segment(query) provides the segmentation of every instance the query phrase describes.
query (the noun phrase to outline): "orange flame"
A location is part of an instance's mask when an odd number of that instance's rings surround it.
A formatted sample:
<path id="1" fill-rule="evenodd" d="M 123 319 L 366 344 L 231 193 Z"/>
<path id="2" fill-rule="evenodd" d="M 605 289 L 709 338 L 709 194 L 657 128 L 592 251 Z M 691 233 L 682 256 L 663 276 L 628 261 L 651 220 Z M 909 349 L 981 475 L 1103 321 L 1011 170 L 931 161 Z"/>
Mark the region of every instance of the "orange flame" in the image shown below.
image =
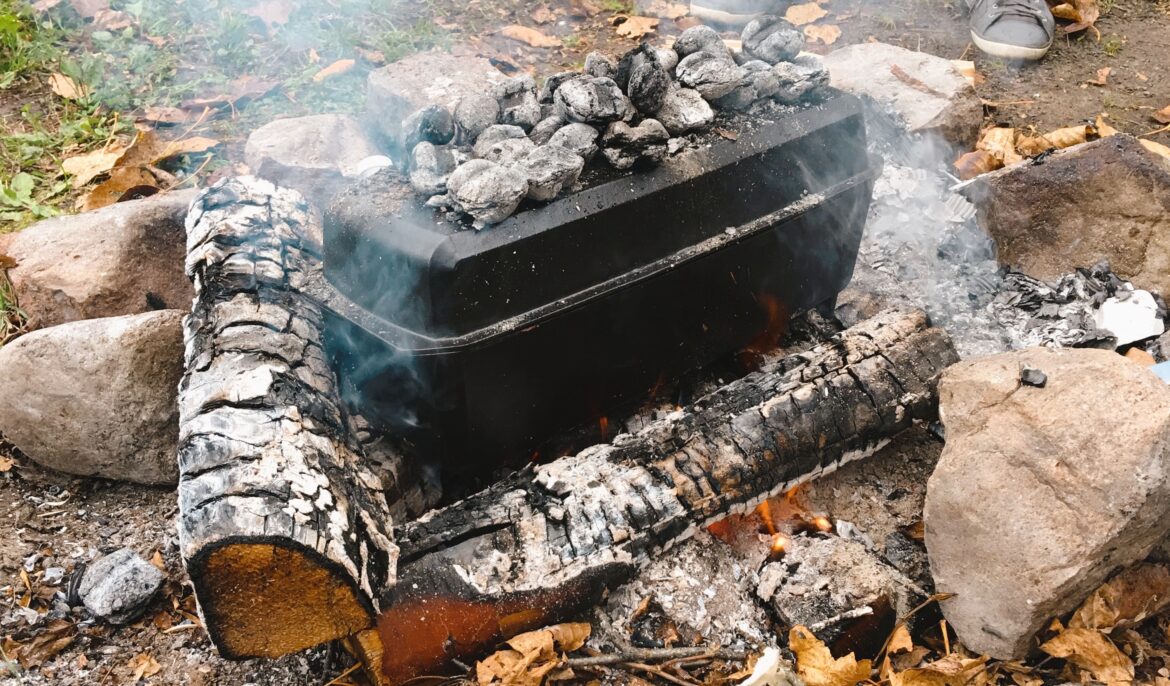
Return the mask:
<path id="1" fill-rule="evenodd" d="M 786 550 L 789 544 L 790 540 L 787 536 L 777 533 L 772 534 L 771 549 L 771 553 L 774 555 L 782 555 Z"/>
<path id="2" fill-rule="evenodd" d="M 606 416 L 602 416 L 599 420 L 599 425 L 601 438 L 603 442 L 608 440 L 609 424 L 608 418 Z"/>
<path id="3" fill-rule="evenodd" d="M 763 521 L 764 525 L 769 533 L 776 537 L 778 534 L 771 510 L 769 500 L 765 500 L 757 507 L 756 512 Z"/>

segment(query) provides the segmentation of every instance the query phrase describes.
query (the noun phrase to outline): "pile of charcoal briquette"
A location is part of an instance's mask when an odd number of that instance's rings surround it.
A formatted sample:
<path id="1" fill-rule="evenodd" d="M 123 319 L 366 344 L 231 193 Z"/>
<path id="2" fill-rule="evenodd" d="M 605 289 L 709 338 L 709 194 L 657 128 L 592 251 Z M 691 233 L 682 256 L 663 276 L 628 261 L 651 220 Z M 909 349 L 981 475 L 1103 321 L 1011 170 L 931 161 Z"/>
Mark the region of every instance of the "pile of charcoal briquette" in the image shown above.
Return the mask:
<path id="1" fill-rule="evenodd" d="M 571 189 L 596 153 L 617 170 L 656 165 L 688 144 L 684 136 L 711 127 L 719 110 L 747 110 L 763 102 L 795 105 L 829 84 L 828 73 L 818 56 L 801 53 L 805 38 L 799 29 L 779 17 L 761 17 L 747 25 L 742 34 L 742 53 L 734 53 L 714 30 L 702 25 L 685 30 L 669 50 L 643 44 L 614 62 L 600 53 L 590 53 L 581 72 L 563 72 L 549 76 L 538 91 L 534 77 L 522 74 L 496 85 L 492 92 L 463 97 L 453 112 L 436 105 L 417 112 L 402 124 L 411 187 L 430 205 L 470 216 L 478 229 L 508 218 L 526 198 L 544 203 Z"/>

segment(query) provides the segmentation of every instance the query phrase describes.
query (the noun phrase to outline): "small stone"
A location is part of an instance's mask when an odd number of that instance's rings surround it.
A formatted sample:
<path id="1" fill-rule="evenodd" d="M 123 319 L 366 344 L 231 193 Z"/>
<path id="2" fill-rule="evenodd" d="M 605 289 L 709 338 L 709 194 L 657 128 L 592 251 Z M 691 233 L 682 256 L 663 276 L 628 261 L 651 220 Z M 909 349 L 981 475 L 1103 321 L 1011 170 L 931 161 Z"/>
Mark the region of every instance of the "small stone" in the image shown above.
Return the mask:
<path id="1" fill-rule="evenodd" d="M 612 78 L 598 77 L 588 77 L 568 81 L 556 90 L 555 100 L 562 115 L 569 121 L 599 125 L 624 119 L 632 113 L 632 105 L 616 82 Z"/>
<path id="2" fill-rule="evenodd" d="M 519 126 L 528 132 L 541 118 L 540 104 L 537 97 L 535 81 L 532 76 L 525 74 L 520 76 L 512 77 L 497 85 L 493 90 L 493 94 L 499 103 L 500 109 L 499 120 L 501 124 Z"/>
<path id="3" fill-rule="evenodd" d="M 748 108 L 758 100 L 775 96 L 779 90 L 779 80 L 768 63 L 758 60 L 752 60 L 741 65 L 745 74 L 739 85 L 730 93 L 715 101 L 714 104 L 721 109 L 743 110 Z"/>
<path id="4" fill-rule="evenodd" d="M 453 116 L 460 132 L 460 140 L 467 143 L 474 141 L 486 130 L 496 124 L 500 115 L 500 109 L 499 102 L 490 95 L 482 93 L 471 93 L 462 97 L 455 108 Z"/>
<path id="5" fill-rule="evenodd" d="M 614 168 L 622 170 L 631 168 L 636 164 L 659 164 L 665 157 L 669 134 L 661 123 L 653 119 L 645 119 L 636 127 L 631 127 L 624 122 L 613 122 L 602 137 L 602 147 L 605 158 Z"/>
<path id="6" fill-rule="evenodd" d="M 598 149 L 597 142 L 600 133 L 591 126 L 581 123 L 571 123 L 561 128 L 553 134 L 547 145 L 563 147 L 580 156 L 587 161 L 595 155 Z"/>
<path id="7" fill-rule="evenodd" d="M 566 124 L 565 120 L 558 114 L 541 120 L 532 130 L 529 134 L 529 138 L 538 146 L 547 144 L 552 135 Z"/>
<path id="8" fill-rule="evenodd" d="M 667 149 L 669 155 L 676 155 L 687 147 L 687 139 L 680 137 L 673 137 L 668 140 Z"/>
<path id="9" fill-rule="evenodd" d="M 717 57 L 705 52 L 697 52 L 689 55 L 681 60 L 676 68 L 676 73 L 679 83 L 685 87 L 696 89 L 705 100 L 713 100 L 726 95 L 736 88 L 745 74 L 742 68 L 729 58 Z"/>
<path id="10" fill-rule="evenodd" d="M 804 47 L 805 41 L 803 32 L 783 18 L 772 16 L 762 16 L 753 20 L 746 25 L 741 35 L 741 39 L 745 55 L 773 65 L 779 62 L 795 58 Z"/>
<path id="11" fill-rule="evenodd" d="M 499 142 L 509 139 L 520 139 L 528 137 L 524 130 L 519 126 L 498 124 L 491 126 L 482 132 L 476 140 L 473 150 L 474 157 L 485 158 L 490 149 Z"/>
<path id="12" fill-rule="evenodd" d="M 829 74 L 822 60 L 814 55 L 802 55 L 790 62 L 780 62 L 772 68 L 779 81 L 779 88 L 775 96 L 778 101 L 788 105 L 796 104 L 823 88 L 829 86 Z"/>
<path id="13" fill-rule="evenodd" d="M 713 56 L 733 61 L 733 54 L 721 37 L 714 29 L 704 25 L 700 25 L 689 28 L 682 32 L 673 44 L 673 48 L 681 60 L 690 55 L 700 52 L 706 52 Z"/>
<path id="14" fill-rule="evenodd" d="M 440 105 L 431 105 L 415 112 L 403 121 L 401 139 L 405 150 L 411 150 L 420 142 L 428 142 L 438 145 L 445 145 L 454 139 L 456 132 L 456 127 L 454 117 L 448 109 Z"/>
<path id="15" fill-rule="evenodd" d="M 582 77 L 582 73 L 574 71 L 566 71 L 556 73 L 546 78 L 540 89 L 538 100 L 542 104 L 553 104 L 555 92 L 562 84 L 570 80 Z"/>
<path id="16" fill-rule="evenodd" d="M 616 72 L 616 66 L 610 58 L 602 53 L 595 51 L 588 54 L 584 62 L 584 72 L 587 76 L 606 78 L 612 78 Z"/>
<path id="17" fill-rule="evenodd" d="M 412 151 L 411 167 L 409 177 L 412 188 L 418 193 L 427 196 L 444 193 L 446 189 L 447 176 L 457 167 L 454 156 L 449 148 L 437 146 L 432 143 L 424 141 L 417 144 Z"/>
<path id="18" fill-rule="evenodd" d="M 482 159 L 468 161 L 456 169 L 450 176 L 447 183 L 449 201 L 455 208 L 474 217 L 476 229 L 503 221 L 512 214 L 528 192 L 528 182 L 525 176 L 517 170 Z"/>
<path id="19" fill-rule="evenodd" d="M 528 198 L 538 201 L 551 201 L 565 189 L 571 187 L 578 179 L 586 162 L 582 157 L 562 146 L 540 146 L 527 155 L 516 167 L 528 177 Z"/>
<path id="20" fill-rule="evenodd" d="M 685 88 L 674 88 L 666 95 L 662 106 L 656 114 L 656 118 L 661 122 L 672 135 L 678 136 L 693 130 L 701 129 L 710 125 L 714 120 L 714 112 L 710 105 L 696 90 Z"/>
<path id="21" fill-rule="evenodd" d="M 1044 388 L 1047 383 L 1048 378 L 1046 374 L 1041 370 L 1029 367 L 1023 367 L 1020 373 L 1020 382 L 1025 385 L 1038 388 Z"/>
<path id="22" fill-rule="evenodd" d="M 77 593 L 87 610 L 95 616 L 113 624 L 126 624 L 141 615 L 161 587 L 165 577 L 162 572 L 128 548 L 122 548 L 98 560 L 87 567 L 82 577 Z"/>
<path id="23" fill-rule="evenodd" d="M 672 73 L 680 60 L 678 53 L 669 48 L 655 48 L 654 50 L 659 62 L 668 73 Z"/>
<path id="24" fill-rule="evenodd" d="M 673 85 L 670 75 L 658 60 L 656 50 L 643 43 L 637 48 L 626 53 L 619 62 L 615 79 L 619 87 L 623 88 L 636 108 L 644 114 L 653 114 L 658 110 L 669 88 Z"/>

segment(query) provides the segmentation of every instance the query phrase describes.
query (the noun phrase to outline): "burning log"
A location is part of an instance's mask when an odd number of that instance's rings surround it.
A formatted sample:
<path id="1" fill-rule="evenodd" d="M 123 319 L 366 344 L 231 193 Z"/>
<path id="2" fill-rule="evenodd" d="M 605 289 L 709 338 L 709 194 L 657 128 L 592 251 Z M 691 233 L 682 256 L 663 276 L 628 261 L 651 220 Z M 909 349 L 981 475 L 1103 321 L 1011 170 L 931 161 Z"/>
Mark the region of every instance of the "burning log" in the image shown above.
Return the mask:
<path id="1" fill-rule="evenodd" d="M 180 546 L 210 637 L 227 657 L 278 656 L 359 631 L 371 625 L 379 593 L 394 582 L 398 550 L 391 538 L 392 517 L 417 513 L 426 504 L 417 491 L 403 493 L 397 485 L 392 451 L 378 449 L 366 460 L 354 424 L 345 414 L 321 341 L 322 311 L 297 290 L 307 273 L 319 264 L 307 205 L 299 195 L 253 178 L 227 179 L 198 196 L 188 217 L 188 270 L 198 292 L 193 311 L 185 323 L 186 373 L 180 386 L 179 517 Z"/>
<path id="2" fill-rule="evenodd" d="M 366 654 L 392 683 L 442 667 L 449 659 L 471 655 L 501 638 L 563 617 L 598 599 L 604 590 L 629 578 L 650 557 L 693 534 L 696 529 L 733 514 L 747 512 L 768 497 L 871 453 L 916 421 L 932 419 L 936 410 L 936 381 L 941 370 L 959 359 L 944 331 L 931 327 L 922 311 L 887 311 L 846 331 L 810 351 L 782 359 L 699 400 L 695 404 L 604 445 L 520 473 L 462 501 L 399 528 L 396 532 L 401 549 L 399 581 L 385 596 L 377 633 L 384 650 Z M 366 633 L 361 644 L 377 643 Z"/>

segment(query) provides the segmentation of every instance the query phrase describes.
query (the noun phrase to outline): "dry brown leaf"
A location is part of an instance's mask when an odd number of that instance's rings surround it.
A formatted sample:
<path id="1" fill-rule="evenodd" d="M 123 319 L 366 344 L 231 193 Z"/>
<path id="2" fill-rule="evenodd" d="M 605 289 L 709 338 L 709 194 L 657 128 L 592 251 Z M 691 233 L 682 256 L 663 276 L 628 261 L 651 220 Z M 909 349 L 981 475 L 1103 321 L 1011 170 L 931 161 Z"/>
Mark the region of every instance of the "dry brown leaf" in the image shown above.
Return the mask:
<path id="1" fill-rule="evenodd" d="M 1005 166 L 1011 166 L 1026 159 L 1016 151 L 1016 143 L 1017 131 L 1013 128 L 993 127 L 984 131 L 976 146 L 976 150 L 983 150 L 989 152 Z"/>
<path id="2" fill-rule="evenodd" d="M 1109 67 L 1102 67 L 1096 71 L 1096 78 L 1085 82 L 1090 85 L 1103 86 L 1107 85 L 1107 81 L 1113 69 Z"/>
<path id="3" fill-rule="evenodd" d="M 676 3 L 665 0 L 652 0 L 645 10 L 646 14 L 651 15 L 670 20 L 676 20 L 688 15 L 689 11 L 689 5 L 685 3 Z"/>
<path id="4" fill-rule="evenodd" d="M 154 566 L 161 571 L 166 572 L 166 566 L 160 551 L 156 550 L 150 559 L 150 563 Z"/>
<path id="5" fill-rule="evenodd" d="M 266 80 L 247 75 L 232 81 L 229 85 L 229 92 L 209 98 L 196 98 L 183 101 L 180 105 L 183 109 L 201 110 L 205 108 L 225 109 L 242 105 L 244 101 L 254 99 L 265 95 L 278 87 L 280 83 L 276 81 Z"/>
<path id="6" fill-rule="evenodd" d="M 1153 564 L 1140 564 L 1125 570 L 1108 581 L 1089 596 L 1069 621 L 1069 627 L 1095 629 L 1108 632 L 1115 628 L 1132 626 L 1170 606 L 1170 567 Z"/>
<path id="7" fill-rule="evenodd" d="M 126 12 L 107 9 L 97 11 L 93 17 L 94 27 L 108 31 L 119 31 L 134 25 L 134 20 L 132 16 Z"/>
<path id="8" fill-rule="evenodd" d="M 957 654 L 951 654 L 937 661 L 899 673 L 890 673 L 890 686 L 964 686 L 980 675 L 984 673 L 987 657 L 975 658 L 965 658 Z"/>
<path id="9" fill-rule="evenodd" d="M 16 463 L 14 459 L 10 457 L 6 456 L 0 456 L 0 473 L 7 473 L 14 467 Z"/>
<path id="10" fill-rule="evenodd" d="M 80 84 L 73 79 L 61 73 L 53 72 L 49 77 L 49 84 L 52 91 L 59 96 L 71 100 L 79 100 L 87 98 L 89 94 L 88 88 L 82 84 Z"/>
<path id="11" fill-rule="evenodd" d="M 127 666 L 132 670 L 133 676 L 133 681 L 137 682 L 145 677 L 153 676 L 159 673 L 163 667 L 149 654 L 141 653 L 132 658 Z"/>
<path id="12" fill-rule="evenodd" d="M 117 203 L 129 192 L 133 190 L 143 191 L 149 188 L 153 188 L 157 190 L 158 182 L 152 173 L 141 167 L 117 167 L 110 171 L 109 178 L 93 188 L 78 200 L 78 206 L 81 211 L 89 211 Z"/>
<path id="13" fill-rule="evenodd" d="M 793 5 L 788 8 L 785 14 L 785 19 L 794 25 L 799 26 L 812 23 L 822 18 L 828 14 L 817 2 L 808 2 L 803 4 Z"/>
<path id="14" fill-rule="evenodd" d="M 1139 139 L 1139 142 L 1148 150 L 1170 161 L 1170 147 L 1157 142 L 1146 139 Z"/>
<path id="15" fill-rule="evenodd" d="M 189 111 L 174 107 L 156 106 L 146 106 L 139 118 L 140 120 L 162 124 L 174 125 L 182 123 L 188 120 L 192 116 Z"/>
<path id="16" fill-rule="evenodd" d="M 161 150 L 151 162 L 153 164 L 184 154 L 194 154 L 206 152 L 219 145 L 220 141 L 212 138 L 197 136 L 172 141 L 167 141 Z"/>
<path id="17" fill-rule="evenodd" d="M 57 619 L 50 622 L 43 632 L 18 648 L 16 656 L 21 665 L 27 669 L 38 666 L 61 652 L 73 642 L 75 635 L 75 627 L 66 620 Z"/>
<path id="18" fill-rule="evenodd" d="M 571 678 L 571 673 L 559 669 L 558 647 L 562 652 L 569 652 L 581 647 L 590 634 L 590 625 L 581 623 L 566 623 L 520 634 L 507 641 L 508 649 L 498 651 L 476 664 L 476 679 L 481 686 L 539 686 L 546 676 L 550 678 Z"/>
<path id="19" fill-rule="evenodd" d="M 591 634 L 591 626 L 587 623 L 563 623 L 546 628 L 552 635 L 554 641 L 561 652 L 572 652 L 582 647 Z"/>
<path id="20" fill-rule="evenodd" d="M 1131 659 L 1127 656 L 1102 633 L 1096 629 L 1080 628 L 1068 628 L 1040 646 L 1041 650 L 1055 657 L 1063 659 L 1088 672 L 1097 680 L 1110 684 L 1121 682 L 1132 682 L 1134 678 L 1134 667 Z"/>
<path id="21" fill-rule="evenodd" d="M 887 649 L 887 654 L 892 655 L 911 651 L 914 647 L 913 641 L 908 629 L 904 624 L 898 624 L 889 639 Z"/>
<path id="22" fill-rule="evenodd" d="M 1158 122 L 1165 125 L 1170 125 L 1170 104 L 1152 114 L 1153 119 Z"/>
<path id="23" fill-rule="evenodd" d="M 834 659 L 829 649 L 804 626 L 796 626 L 791 629 L 789 635 L 789 647 L 796 658 L 797 672 L 807 686 L 853 686 L 862 681 L 868 680 L 871 669 L 871 662 L 867 660 L 858 661 L 853 653 L 839 659 Z"/>
<path id="24" fill-rule="evenodd" d="M 506 37 L 524 43 L 533 47 L 544 48 L 561 46 L 561 41 L 536 29 L 519 25 L 510 25 L 502 28 L 500 33 Z"/>
<path id="25" fill-rule="evenodd" d="M 356 63 L 354 59 L 340 59 L 323 68 L 313 76 L 313 82 L 320 82 L 328 78 L 346 73 L 352 69 Z"/>
<path id="26" fill-rule="evenodd" d="M 530 16 L 535 23 L 540 24 L 546 24 L 554 22 L 557 19 L 555 13 L 546 5 L 539 5 L 530 12 Z"/>
<path id="27" fill-rule="evenodd" d="M 1050 149 L 1062 149 L 1085 142 L 1097 134 L 1094 126 L 1082 125 L 1060 128 L 1045 134 L 1032 136 L 1024 135 L 1018 136 L 1016 145 L 1019 152 L 1026 156 L 1036 155 Z"/>
<path id="28" fill-rule="evenodd" d="M 832 24 L 827 24 L 823 25 L 812 25 L 804 27 L 804 32 L 807 38 L 815 42 L 819 42 L 828 45 L 834 44 L 840 37 L 842 33 L 840 28 L 836 25 Z"/>
<path id="29" fill-rule="evenodd" d="M 79 188 L 87 184 L 96 177 L 109 171 L 113 168 L 126 152 L 127 146 L 115 140 L 108 146 L 88 153 L 67 158 L 62 163 L 63 171 L 73 176 L 73 188 Z"/>
<path id="30" fill-rule="evenodd" d="M 897 671 L 904 671 L 911 668 L 919 666 L 926 657 L 931 653 L 930 649 L 924 646 L 917 646 L 907 653 L 902 653 L 892 656 L 889 661 L 893 669 Z"/>
<path id="31" fill-rule="evenodd" d="M 968 180 L 985 173 L 993 171 L 1002 167 L 1002 162 L 987 151 L 979 150 L 963 154 L 955 163 L 957 176 L 962 180 Z"/>
<path id="32" fill-rule="evenodd" d="M 1074 33 L 1090 28 L 1094 28 L 1100 12 L 1097 0 L 1071 0 L 1067 2 L 1061 2 L 1057 0 L 1049 0 L 1052 13 L 1056 17 L 1073 23 L 1063 28 L 1066 33 Z"/>
<path id="33" fill-rule="evenodd" d="M 656 17 L 634 16 L 624 17 L 624 20 L 617 24 L 616 32 L 620 36 L 637 40 L 647 35 L 655 32 L 659 24 L 660 20 Z"/>

